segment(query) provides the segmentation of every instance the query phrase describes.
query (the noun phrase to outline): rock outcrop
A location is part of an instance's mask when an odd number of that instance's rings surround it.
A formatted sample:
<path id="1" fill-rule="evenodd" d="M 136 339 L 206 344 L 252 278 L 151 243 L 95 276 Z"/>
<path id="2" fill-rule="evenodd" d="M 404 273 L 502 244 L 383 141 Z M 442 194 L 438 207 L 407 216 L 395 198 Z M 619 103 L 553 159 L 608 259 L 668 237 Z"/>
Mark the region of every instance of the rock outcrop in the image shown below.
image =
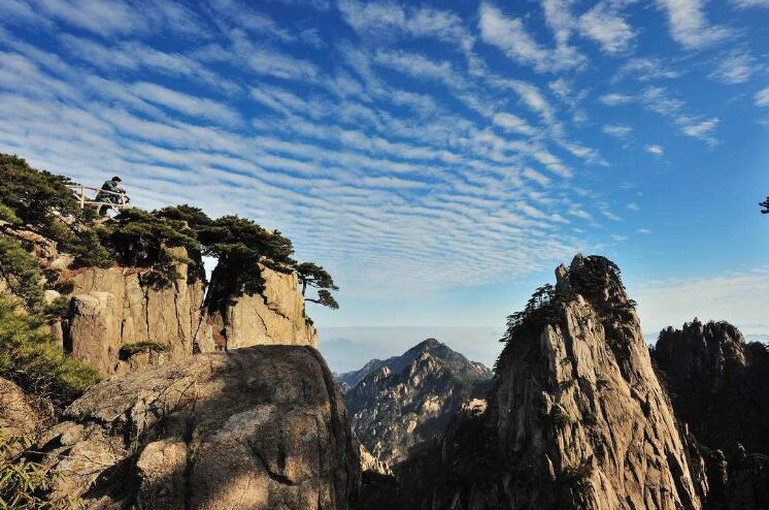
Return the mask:
<path id="1" fill-rule="evenodd" d="M 331 374 L 317 351 L 305 346 L 257 346 L 224 353 L 206 354 L 117 378 L 96 385 L 66 410 L 63 421 L 44 434 L 40 447 L 46 452 L 49 465 L 63 474 L 53 491 L 83 497 L 88 508 L 111 509 L 243 509 L 348 510 L 354 504 L 360 482 L 359 458 L 346 418 L 342 399 Z"/>
<path id="2" fill-rule="evenodd" d="M 440 435 L 453 415 L 462 407 L 463 403 L 485 392 L 488 388 L 484 384 L 491 379 L 492 372 L 480 363 L 472 362 L 433 338 L 419 344 L 402 355 L 379 363 L 377 368 L 359 381 L 357 385 L 346 393 L 345 398 L 353 429 L 372 456 L 386 466 L 391 466 L 405 459 L 411 447 Z"/>
<path id="3" fill-rule="evenodd" d="M 766 345 L 758 343 L 746 343 L 742 334 L 737 328 L 725 322 L 711 322 L 704 324 L 696 319 L 678 330 L 671 327 L 662 331 L 653 351 L 653 357 L 669 389 L 675 413 L 680 420 L 684 421 L 697 439 L 707 470 L 707 478 L 710 489 L 706 500 L 708 510 L 755 510 L 769 508 L 769 429 L 766 424 L 769 419 L 769 350 Z"/>
<path id="4" fill-rule="evenodd" d="M 688 448 L 678 429 L 670 405 L 654 371 L 633 303 L 626 295 L 615 266 L 605 258 L 577 256 L 569 269 L 559 267 L 557 287 L 540 289 L 522 315 L 512 316 L 506 346 L 496 368 L 495 386 L 490 393 L 487 411 L 469 410 L 452 425 L 439 446 L 417 456 L 400 468 L 398 475 L 411 508 L 488 510 L 499 508 L 538 510 L 572 509 L 589 510 L 673 510 L 702 508 L 699 488 L 691 477 Z"/>
<path id="5" fill-rule="evenodd" d="M 345 388 L 350 389 L 354 387 L 370 374 L 386 366 L 393 372 L 399 373 L 423 353 L 429 351 L 432 355 L 452 364 L 459 371 L 466 372 L 472 377 L 483 378 L 487 379 L 491 377 L 491 371 L 481 363 L 470 361 L 461 354 L 454 351 L 434 338 L 430 338 L 418 344 L 399 356 L 395 356 L 385 360 L 373 359 L 368 362 L 361 368 L 357 370 L 337 375 L 337 379 Z"/>
<path id="6" fill-rule="evenodd" d="M 664 376 L 678 418 L 687 423 L 699 441 L 714 449 L 725 449 L 739 441 L 747 450 L 769 455 L 769 426 L 769 351 L 763 343 L 746 343 L 742 334 L 736 327 L 725 322 L 711 322 L 704 324 L 696 319 L 678 330 L 671 327 L 662 331 L 653 351 L 654 360 Z"/>
<path id="7" fill-rule="evenodd" d="M 260 265 L 265 284 L 261 294 L 239 296 L 231 299 L 218 297 L 213 301 L 224 301 L 225 305 L 222 310 L 210 309 L 208 321 L 212 326 L 216 335 L 227 349 L 247 347 L 253 345 L 306 345 L 317 348 L 318 344 L 317 332 L 305 314 L 304 298 L 299 289 L 296 273 L 287 274 L 278 272 Z M 216 280 L 217 276 L 215 271 L 211 287 L 214 293 L 218 287 Z"/>
<path id="8" fill-rule="evenodd" d="M 0 433 L 6 437 L 26 437 L 34 440 L 46 425 L 50 425 L 53 418 L 53 410 L 51 405 L 41 399 L 34 401 L 15 383 L 0 377 Z"/>
<path id="9" fill-rule="evenodd" d="M 285 274 L 260 266 L 265 285 L 261 293 L 234 297 L 218 296 L 226 305 L 219 311 L 202 306 L 207 287 L 203 272 L 191 270 L 187 262 L 194 259 L 198 268 L 203 267 L 199 254 L 191 254 L 181 247 L 165 249 L 173 263 L 173 270 L 178 276 L 170 285 L 158 287 L 147 277 L 153 271 L 147 267 L 71 268 L 74 257 L 58 252 L 57 243 L 41 235 L 0 222 L 0 234 L 16 239 L 37 259 L 49 282 L 56 282 L 58 288 L 69 288 L 64 294 L 51 289 L 45 292 L 49 303 L 62 296 L 69 300 L 69 311 L 67 315 L 51 323 L 52 330 L 59 338 L 63 347 L 77 359 L 97 368 L 103 375 L 122 373 L 191 355 L 195 352 L 211 352 L 260 345 L 306 345 L 318 348 L 317 332 L 305 314 L 304 299 L 299 289 L 296 274 Z M 122 348 L 132 344 L 153 344 L 162 347 L 166 354 L 161 356 L 144 353 L 135 360 L 120 352 Z M 0 295 L 9 294 L 8 283 L 0 279 Z M 214 280 L 209 287 L 216 289 L 222 287 Z"/>
<path id="10" fill-rule="evenodd" d="M 172 359 L 191 355 L 196 347 L 203 353 L 215 350 L 211 332 L 201 317 L 201 306 L 206 285 L 201 277 L 189 277 L 187 263 L 177 263 L 175 269 L 179 276 L 170 286 L 158 289 L 144 282 L 142 277 L 148 271 L 135 268 L 114 267 L 109 269 L 91 268 L 66 272 L 61 280 L 73 284 L 68 324 L 65 328 L 64 343 L 74 357 L 95 367 L 105 375 L 126 370 L 126 359 L 121 360 L 120 349 L 127 344 L 150 343 L 164 346 Z M 177 255 L 186 256 L 186 252 Z"/>

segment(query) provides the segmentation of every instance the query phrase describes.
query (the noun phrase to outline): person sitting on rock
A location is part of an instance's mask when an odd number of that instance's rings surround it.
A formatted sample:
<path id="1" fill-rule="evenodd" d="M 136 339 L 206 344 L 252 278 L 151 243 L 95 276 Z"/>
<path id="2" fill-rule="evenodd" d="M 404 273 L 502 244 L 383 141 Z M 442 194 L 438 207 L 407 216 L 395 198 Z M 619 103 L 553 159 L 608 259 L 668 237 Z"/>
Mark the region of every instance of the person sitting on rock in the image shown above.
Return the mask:
<path id="1" fill-rule="evenodd" d="M 127 204 L 130 200 L 124 189 L 119 186 L 122 181 L 119 176 L 115 176 L 104 183 L 96 197 L 96 201 L 105 203 L 122 205 Z M 99 215 L 106 216 L 108 211 L 112 207 L 108 205 L 99 206 Z"/>

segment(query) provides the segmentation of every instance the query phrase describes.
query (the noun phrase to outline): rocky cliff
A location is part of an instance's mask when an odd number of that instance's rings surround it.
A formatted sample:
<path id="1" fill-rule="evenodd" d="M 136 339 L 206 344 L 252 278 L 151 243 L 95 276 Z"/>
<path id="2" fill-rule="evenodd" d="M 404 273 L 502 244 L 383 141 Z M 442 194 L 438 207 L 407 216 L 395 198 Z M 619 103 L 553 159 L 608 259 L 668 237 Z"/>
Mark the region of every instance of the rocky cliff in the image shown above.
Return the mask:
<path id="1" fill-rule="evenodd" d="M 88 508 L 111 509 L 248 509 L 345 510 L 353 507 L 360 481 L 359 459 L 347 421 L 342 398 L 331 374 L 317 351 L 305 346 L 257 346 L 224 353 L 208 354 L 109 380 L 94 387 L 67 409 L 63 421 L 43 435 L 40 447 L 46 452 L 49 465 L 63 474 L 53 492 L 83 497 Z"/>
<path id="2" fill-rule="evenodd" d="M 238 296 L 230 299 L 218 296 L 210 301 L 225 301 L 224 307 L 215 307 L 208 311 L 208 322 L 228 350 L 257 344 L 274 345 L 306 345 L 318 348 L 317 333 L 310 320 L 306 317 L 304 297 L 299 289 L 297 275 L 293 273 L 286 274 L 274 271 L 262 265 L 260 269 L 265 282 L 264 290 L 259 294 Z M 211 286 L 212 292 L 221 287 L 217 284 L 217 274 L 214 270 Z"/>
<path id="3" fill-rule="evenodd" d="M 769 419 L 769 349 L 761 343 L 746 343 L 742 334 L 737 328 L 725 322 L 711 322 L 704 324 L 696 319 L 679 329 L 667 328 L 661 332 L 653 352 L 653 357 L 669 389 L 674 409 L 680 420 L 684 421 L 696 437 L 707 468 L 707 476 L 710 490 L 706 500 L 710 510 L 753 510 L 769 508 L 769 429 L 766 424 Z"/>
<path id="4" fill-rule="evenodd" d="M 398 474 L 409 508 L 485 510 L 500 508 L 524 509 L 671 510 L 701 508 L 700 494 L 706 490 L 702 480 L 691 477 L 689 448 L 679 432 L 670 405 L 654 371 L 633 303 L 626 295 L 616 266 L 604 258 L 577 256 L 569 268 L 558 267 L 556 288 L 545 286 L 535 294 L 524 312 L 511 317 L 505 348 L 497 364 L 495 381 L 486 412 L 470 411 L 452 425 L 440 445 L 405 464 Z"/>
<path id="5" fill-rule="evenodd" d="M 679 329 L 667 328 L 661 332 L 653 352 L 654 359 L 664 375 L 677 416 L 687 424 L 700 441 L 712 448 L 722 449 L 740 441 L 748 450 L 769 454 L 769 405 L 769 352 L 764 344 L 746 343 L 742 334 L 737 328 L 725 322 L 702 323 L 696 319 Z"/>
<path id="6" fill-rule="evenodd" d="M 318 345 L 317 333 L 305 313 L 304 301 L 295 274 L 284 274 L 259 266 L 265 282 L 263 292 L 226 299 L 227 305 L 223 310 L 209 310 L 203 303 L 208 284 L 202 272 L 191 270 L 188 262 L 196 262 L 195 267 L 203 267 L 199 254 L 190 253 L 182 247 L 164 249 L 173 262 L 171 270 L 176 276 L 169 285 L 157 286 L 148 277 L 153 269 L 145 267 L 72 268 L 73 257 L 58 251 L 57 243 L 31 231 L 0 223 L 0 234 L 17 240 L 37 259 L 49 286 L 66 291 L 49 290 L 44 294 L 48 304 L 58 299 L 67 299 L 66 311 L 61 317 L 52 319 L 51 326 L 61 341 L 62 347 L 76 358 L 96 368 L 104 375 L 129 372 L 138 368 L 188 356 L 196 352 L 209 352 L 259 345 Z M 9 286 L 0 280 L 0 293 L 9 293 Z M 218 288 L 215 275 L 210 287 Z M 144 344 L 147 349 L 131 349 Z"/>
<path id="7" fill-rule="evenodd" d="M 484 392 L 486 388 L 483 384 L 491 378 L 491 371 L 480 363 L 472 362 L 433 338 L 419 344 L 400 356 L 366 365 L 371 371 L 346 393 L 345 399 L 352 426 L 364 446 L 378 460 L 386 465 L 391 466 L 405 459 L 411 447 L 440 435 L 453 415 L 459 410 L 464 402 Z"/>

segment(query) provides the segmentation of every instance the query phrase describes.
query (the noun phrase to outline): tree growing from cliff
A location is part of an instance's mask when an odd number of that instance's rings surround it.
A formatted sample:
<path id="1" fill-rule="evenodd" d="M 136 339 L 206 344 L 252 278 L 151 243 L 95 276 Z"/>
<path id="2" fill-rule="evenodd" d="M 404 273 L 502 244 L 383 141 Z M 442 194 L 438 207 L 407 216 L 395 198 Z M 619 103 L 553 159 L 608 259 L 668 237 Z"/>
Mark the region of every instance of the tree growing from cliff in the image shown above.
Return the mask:
<path id="1" fill-rule="evenodd" d="M 214 257 L 218 260 L 212 279 L 218 283 L 218 288 L 211 288 L 208 295 L 209 306 L 214 308 L 223 306 L 229 301 L 244 294 L 253 295 L 263 292 L 265 283 L 260 266 L 266 267 L 275 271 L 288 274 L 294 270 L 296 262 L 292 257 L 293 247 L 290 240 L 282 236 L 280 232 L 265 229 L 251 220 L 230 215 L 212 221 L 208 224 L 199 228 L 197 235 L 202 245 L 203 254 Z"/>
<path id="2" fill-rule="evenodd" d="M 331 276 L 323 267 L 311 262 L 304 262 L 296 265 L 296 270 L 299 281 L 302 286 L 302 295 L 306 297 L 306 289 L 310 287 L 318 289 L 317 298 L 311 298 L 305 297 L 305 300 L 335 309 L 340 307 L 330 292 L 338 290 Z"/>
<path id="3" fill-rule="evenodd" d="M 116 218 L 98 230 L 102 243 L 112 250 L 120 263 L 127 266 L 150 267 L 152 271 L 144 275 L 145 281 L 156 288 L 166 287 L 180 277 L 175 268 L 177 263 L 182 262 L 191 265 L 191 274 L 200 275 L 202 271 L 192 258 L 171 255 L 170 248 L 184 247 L 189 255 L 193 255 L 200 252 L 200 244 L 196 238 L 196 234 L 183 220 L 177 220 L 137 209 L 122 209 Z"/>
<path id="4" fill-rule="evenodd" d="M 762 208 L 762 214 L 769 214 L 769 196 L 767 196 L 766 200 L 765 200 L 759 204 Z"/>

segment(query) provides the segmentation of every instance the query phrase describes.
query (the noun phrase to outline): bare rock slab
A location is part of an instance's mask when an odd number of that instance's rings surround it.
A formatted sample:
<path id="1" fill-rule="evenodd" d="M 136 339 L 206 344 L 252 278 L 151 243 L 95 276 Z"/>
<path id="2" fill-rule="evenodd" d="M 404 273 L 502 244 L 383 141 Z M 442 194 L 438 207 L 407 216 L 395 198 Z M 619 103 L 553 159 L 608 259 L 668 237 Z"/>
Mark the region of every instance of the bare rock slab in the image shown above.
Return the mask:
<path id="1" fill-rule="evenodd" d="M 194 509 L 239 509 L 348 510 L 354 504 L 360 485 L 359 459 L 347 421 L 343 401 L 328 368 L 317 351 L 305 346 L 257 346 L 228 352 L 201 355 L 105 381 L 89 390 L 66 411 L 66 420 L 47 432 L 41 444 L 49 454 L 49 462 L 65 475 L 54 490 L 84 497 L 88 508 Z"/>

